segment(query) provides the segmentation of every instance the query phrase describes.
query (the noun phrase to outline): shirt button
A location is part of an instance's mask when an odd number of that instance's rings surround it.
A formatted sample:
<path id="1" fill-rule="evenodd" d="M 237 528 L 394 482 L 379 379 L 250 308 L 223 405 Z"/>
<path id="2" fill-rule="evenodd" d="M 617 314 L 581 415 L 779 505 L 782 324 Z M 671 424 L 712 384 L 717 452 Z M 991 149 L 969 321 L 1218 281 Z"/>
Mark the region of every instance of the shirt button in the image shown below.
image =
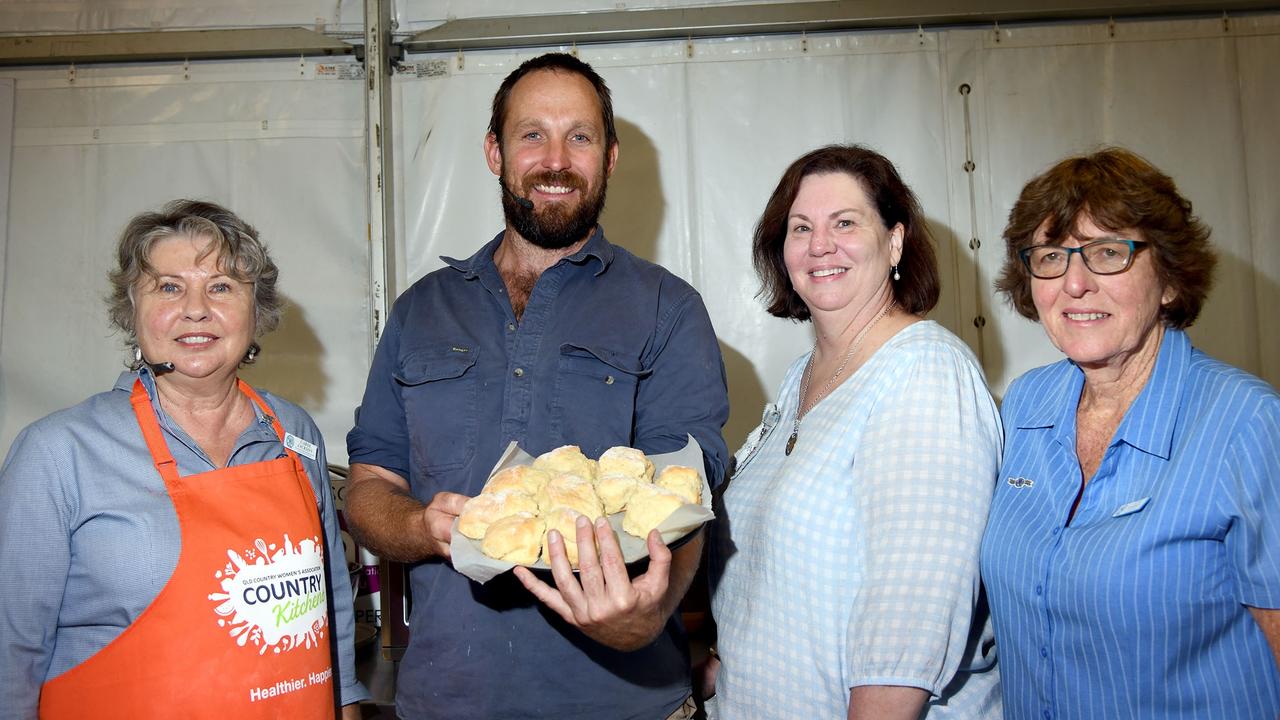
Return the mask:
<path id="1" fill-rule="evenodd" d="M 1036 595 L 1042 595 L 1042 586 L 1038 584 L 1035 588 L 1035 591 Z"/>
<path id="2" fill-rule="evenodd" d="M 522 377 L 525 371 L 521 368 L 517 368 L 513 371 L 513 375 L 516 377 Z"/>
<path id="3" fill-rule="evenodd" d="M 1057 535 L 1059 532 L 1059 528 L 1054 528 L 1051 533 L 1053 535 Z"/>
<path id="4" fill-rule="evenodd" d="M 515 323 L 511 322 L 508 322 L 506 327 L 509 332 L 511 332 L 515 331 L 516 327 Z"/>
<path id="5" fill-rule="evenodd" d="M 613 375 L 608 375 L 605 379 L 605 384 L 610 385 L 614 384 L 615 380 Z"/>
<path id="6" fill-rule="evenodd" d="M 1046 709 L 1043 712 L 1043 717 L 1047 720 L 1051 720 L 1052 714 L 1050 710 Z"/>
<path id="7" fill-rule="evenodd" d="M 1049 653 L 1047 647 L 1041 647 L 1040 652 L 1040 653 L 1043 658 L 1047 658 Z"/>

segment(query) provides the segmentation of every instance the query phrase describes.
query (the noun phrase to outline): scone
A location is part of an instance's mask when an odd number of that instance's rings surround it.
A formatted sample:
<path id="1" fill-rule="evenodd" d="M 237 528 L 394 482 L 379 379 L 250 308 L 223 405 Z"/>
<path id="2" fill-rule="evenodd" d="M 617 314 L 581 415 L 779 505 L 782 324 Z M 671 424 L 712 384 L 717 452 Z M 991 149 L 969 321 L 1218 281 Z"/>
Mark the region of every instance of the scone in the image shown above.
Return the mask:
<path id="1" fill-rule="evenodd" d="M 525 512 L 537 515 L 538 506 L 533 496 L 513 489 L 485 492 L 468 500 L 464 505 L 458 521 L 458 531 L 471 539 L 481 539 L 485 537 L 487 528 L 497 520 L 521 512 Z"/>
<path id="2" fill-rule="evenodd" d="M 560 474 L 553 477 L 543 489 L 536 499 L 541 512 L 546 513 L 557 507 L 569 507 L 586 516 L 593 521 L 605 513 L 591 481 L 576 475 Z"/>
<path id="3" fill-rule="evenodd" d="M 651 481 L 654 473 L 654 466 L 641 450 L 623 446 L 616 446 L 606 451 L 599 457 L 599 477 L 616 474 L 629 475 L 645 482 Z"/>
<path id="4" fill-rule="evenodd" d="M 634 536 L 645 538 L 649 532 L 669 517 L 674 511 L 686 502 L 682 496 L 654 484 L 640 483 L 628 502 L 622 525 L 624 531 Z"/>
<path id="5" fill-rule="evenodd" d="M 595 471 L 594 463 L 587 458 L 576 445 L 565 445 L 538 456 L 533 463 L 533 467 L 548 472 L 553 476 L 560 473 L 566 473 L 593 480 Z"/>
<path id="6" fill-rule="evenodd" d="M 527 512 L 521 512 L 500 519 L 490 524 L 481 544 L 481 549 L 484 554 L 495 559 L 522 565 L 531 565 L 539 559 L 544 538 L 545 526 L 542 518 Z"/>
<path id="7" fill-rule="evenodd" d="M 596 483 L 595 489 L 606 514 L 612 514 L 624 510 L 630 498 L 641 481 L 634 476 L 627 474 L 603 474 Z"/>
<path id="8" fill-rule="evenodd" d="M 542 549 L 542 559 L 550 565 L 549 538 L 549 531 L 554 529 L 561 533 L 563 540 L 567 558 L 572 567 L 578 567 L 579 558 L 578 553 L 576 520 L 583 515 L 572 508 L 561 506 L 552 509 L 543 516 L 546 526 Z"/>
<path id="9" fill-rule="evenodd" d="M 528 465 L 518 465 L 504 470 L 491 477 L 484 487 L 483 492 L 487 493 L 510 489 L 515 489 L 530 495 L 536 496 L 551 478 L 551 474 Z"/>
<path id="10" fill-rule="evenodd" d="M 659 486 L 678 494 L 691 504 L 701 504 L 702 480 L 695 469 L 682 466 L 668 466 L 659 474 L 654 483 Z"/>

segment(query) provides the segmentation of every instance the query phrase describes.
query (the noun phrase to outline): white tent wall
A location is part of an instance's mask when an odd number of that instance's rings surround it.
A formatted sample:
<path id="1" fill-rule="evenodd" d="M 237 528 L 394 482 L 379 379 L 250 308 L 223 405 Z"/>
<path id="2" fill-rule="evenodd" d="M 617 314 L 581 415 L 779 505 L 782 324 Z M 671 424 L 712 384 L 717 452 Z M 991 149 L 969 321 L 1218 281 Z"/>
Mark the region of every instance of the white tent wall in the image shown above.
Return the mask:
<path id="1" fill-rule="evenodd" d="M 7 242 L 9 191 L 11 172 L 15 88 L 13 80 L 0 78 L 0 323 L 3 319 L 3 305 L 5 290 L 5 261 L 7 253 Z M 0 325 L 0 346 L 3 338 L 2 323 Z"/>
<path id="2" fill-rule="evenodd" d="M 600 71 L 613 89 L 622 149 L 602 224 L 615 242 L 667 266 L 701 290 L 717 328 L 729 373 L 732 412 L 725 438 L 735 448 L 754 424 L 791 361 L 812 342 L 808 327 L 768 317 L 757 299 L 749 249 L 752 227 L 784 167 L 804 151 L 830 142 L 858 142 L 874 147 L 893 159 L 922 202 L 936 237 L 944 287 L 934 318 L 962 336 L 979 354 L 997 395 L 1022 371 L 1060 358 L 1037 325 L 1013 314 L 990 286 L 1004 259 L 1000 231 L 1021 185 L 1065 155 L 1113 143 L 1133 147 L 1173 175 L 1213 231 L 1221 258 L 1216 289 L 1192 335 L 1203 348 L 1274 383 L 1280 382 L 1280 353 L 1273 314 L 1258 311 L 1279 301 L 1280 256 L 1266 234 L 1280 228 L 1280 210 L 1266 200 L 1280 184 L 1275 116 L 1279 100 L 1272 70 L 1280 60 L 1280 17 L 1255 16 L 1243 19 L 1088 23 L 1016 28 L 867 33 L 578 47 L 576 52 Z M 483 164 L 481 145 L 491 95 L 506 72 L 541 50 L 414 56 L 434 74 L 395 82 L 402 219 L 397 288 L 442 265 L 437 256 L 466 257 L 501 227 L 498 186 Z M 963 165 L 974 159 L 973 188 Z"/>
<path id="3" fill-rule="evenodd" d="M 999 234 L 1020 185 L 1062 156 L 1112 142 L 1132 146 L 1172 174 L 1213 231 L 1221 256 L 1217 287 L 1192 337 L 1207 350 L 1274 383 L 1280 382 L 1280 340 L 1273 311 L 1280 289 L 1280 209 L 1270 200 L 1280 184 L 1279 101 L 1273 68 L 1280 62 L 1280 15 L 1241 18 L 1077 24 L 664 42 L 577 48 L 612 85 L 623 148 L 603 221 L 613 241 L 669 267 L 703 292 L 724 348 L 733 408 L 726 440 L 736 448 L 792 361 L 812 340 L 808 327 L 768 317 L 758 302 L 749 251 L 751 228 L 784 166 L 805 150 L 830 142 L 865 142 L 892 158 L 919 195 L 937 239 L 944 295 L 933 316 L 978 350 L 997 395 L 1021 372 L 1059 357 L 1036 325 L 1013 315 L 990 288 L 1004 256 Z M 282 286 L 293 307 L 249 378 L 301 403 L 317 417 L 335 461 L 344 461 L 343 441 L 367 371 L 369 334 L 362 83 L 317 76 L 313 63 L 293 61 L 192 64 L 188 80 L 181 66 L 81 69 L 73 85 L 62 70 L 0 71 L 17 80 L 17 122 L 0 334 L 0 451 L 25 423 L 109 386 L 124 358 L 119 338 L 108 333 L 101 299 L 114 236 L 131 214 L 179 195 L 222 200 L 260 227 L 282 268 Z M 441 264 L 438 255 L 468 256 L 502 227 L 497 184 L 483 162 L 481 146 L 491 95 L 504 74 L 542 49 L 414 56 L 393 84 L 397 218 L 393 294 Z M 443 16 L 453 5 L 422 0 L 400 8 L 401 26 Z M 351 3 L 325 3 L 327 18 L 349 15 Z"/>
<path id="4" fill-rule="evenodd" d="M 0 0 L 0 28 L 6 33 L 60 33 L 256 27 L 306 27 L 331 32 L 360 34 L 363 27 L 363 0 L 168 0 L 162 4 L 145 0 Z M 621 3 L 614 0 L 511 0 L 397 0 L 393 4 L 393 19 L 400 31 L 422 31 L 452 19 L 645 9 L 653 9 L 740 4 L 743 0 L 646 0 Z M 751 0 L 753 4 L 794 2 L 798 0 Z"/>
<path id="5" fill-rule="evenodd" d="M 18 431 L 36 418 L 110 388 L 127 357 L 122 338 L 108 328 L 104 299 L 117 235 L 132 215 L 180 197 L 208 199 L 227 205 L 257 227 L 280 268 L 280 291 L 288 303 L 280 328 L 262 340 L 263 356 L 243 374 L 251 382 L 305 405 L 329 440 L 330 457 L 345 461 L 344 435 L 362 391 L 369 350 L 363 82 L 336 79 L 296 60 L 219 63 L 78 69 L 72 84 L 66 69 L 8 71 L 17 81 L 13 175 L 0 347 L 0 447 L 6 450 Z"/>

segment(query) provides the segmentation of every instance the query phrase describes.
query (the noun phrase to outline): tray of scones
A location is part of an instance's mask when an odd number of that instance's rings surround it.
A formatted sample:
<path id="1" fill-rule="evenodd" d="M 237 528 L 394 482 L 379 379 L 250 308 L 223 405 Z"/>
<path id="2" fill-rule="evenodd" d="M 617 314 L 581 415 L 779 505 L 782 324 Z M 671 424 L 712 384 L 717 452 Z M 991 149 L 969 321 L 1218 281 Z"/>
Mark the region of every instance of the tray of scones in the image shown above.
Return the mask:
<path id="1" fill-rule="evenodd" d="M 453 528 L 451 551 L 455 569 L 481 584 L 518 565 L 548 570 L 547 532 L 553 528 L 561 533 L 569 561 L 577 569 L 576 519 L 583 515 L 593 522 L 604 515 L 613 529 L 628 564 L 648 557 L 646 539 L 650 530 L 657 528 L 668 546 L 676 544 L 714 516 L 710 508 L 710 490 L 703 472 L 702 450 L 691 435 L 684 449 L 671 453 L 647 456 L 633 447 L 612 447 L 596 458 L 587 458 L 577 446 L 566 445 L 534 458 L 511 442 L 492 472 L 481 493 L 468 501 Z"/>

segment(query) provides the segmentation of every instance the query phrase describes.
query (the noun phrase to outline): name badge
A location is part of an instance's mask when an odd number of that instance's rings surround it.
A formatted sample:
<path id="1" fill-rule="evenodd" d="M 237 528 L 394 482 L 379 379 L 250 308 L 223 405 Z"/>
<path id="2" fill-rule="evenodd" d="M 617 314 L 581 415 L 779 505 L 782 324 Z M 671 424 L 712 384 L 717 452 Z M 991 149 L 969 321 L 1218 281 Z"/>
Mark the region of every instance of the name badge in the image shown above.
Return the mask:
<path id="1" fill-rule="evenodd" d="M 284 446 L 289 449 L 312 460 L 316 460 L 317 454 L 318 446 L 300 438 L 290 433 L 286 433 L 283 442 Z"/>
<path id="2" fill-rule="evenodd" d="M 1116 518 L 1136 513 L 1145 508 L 1151 498 L 1148 496 L 1122 505 L 1114 511 L 1112 517 Z"/>

